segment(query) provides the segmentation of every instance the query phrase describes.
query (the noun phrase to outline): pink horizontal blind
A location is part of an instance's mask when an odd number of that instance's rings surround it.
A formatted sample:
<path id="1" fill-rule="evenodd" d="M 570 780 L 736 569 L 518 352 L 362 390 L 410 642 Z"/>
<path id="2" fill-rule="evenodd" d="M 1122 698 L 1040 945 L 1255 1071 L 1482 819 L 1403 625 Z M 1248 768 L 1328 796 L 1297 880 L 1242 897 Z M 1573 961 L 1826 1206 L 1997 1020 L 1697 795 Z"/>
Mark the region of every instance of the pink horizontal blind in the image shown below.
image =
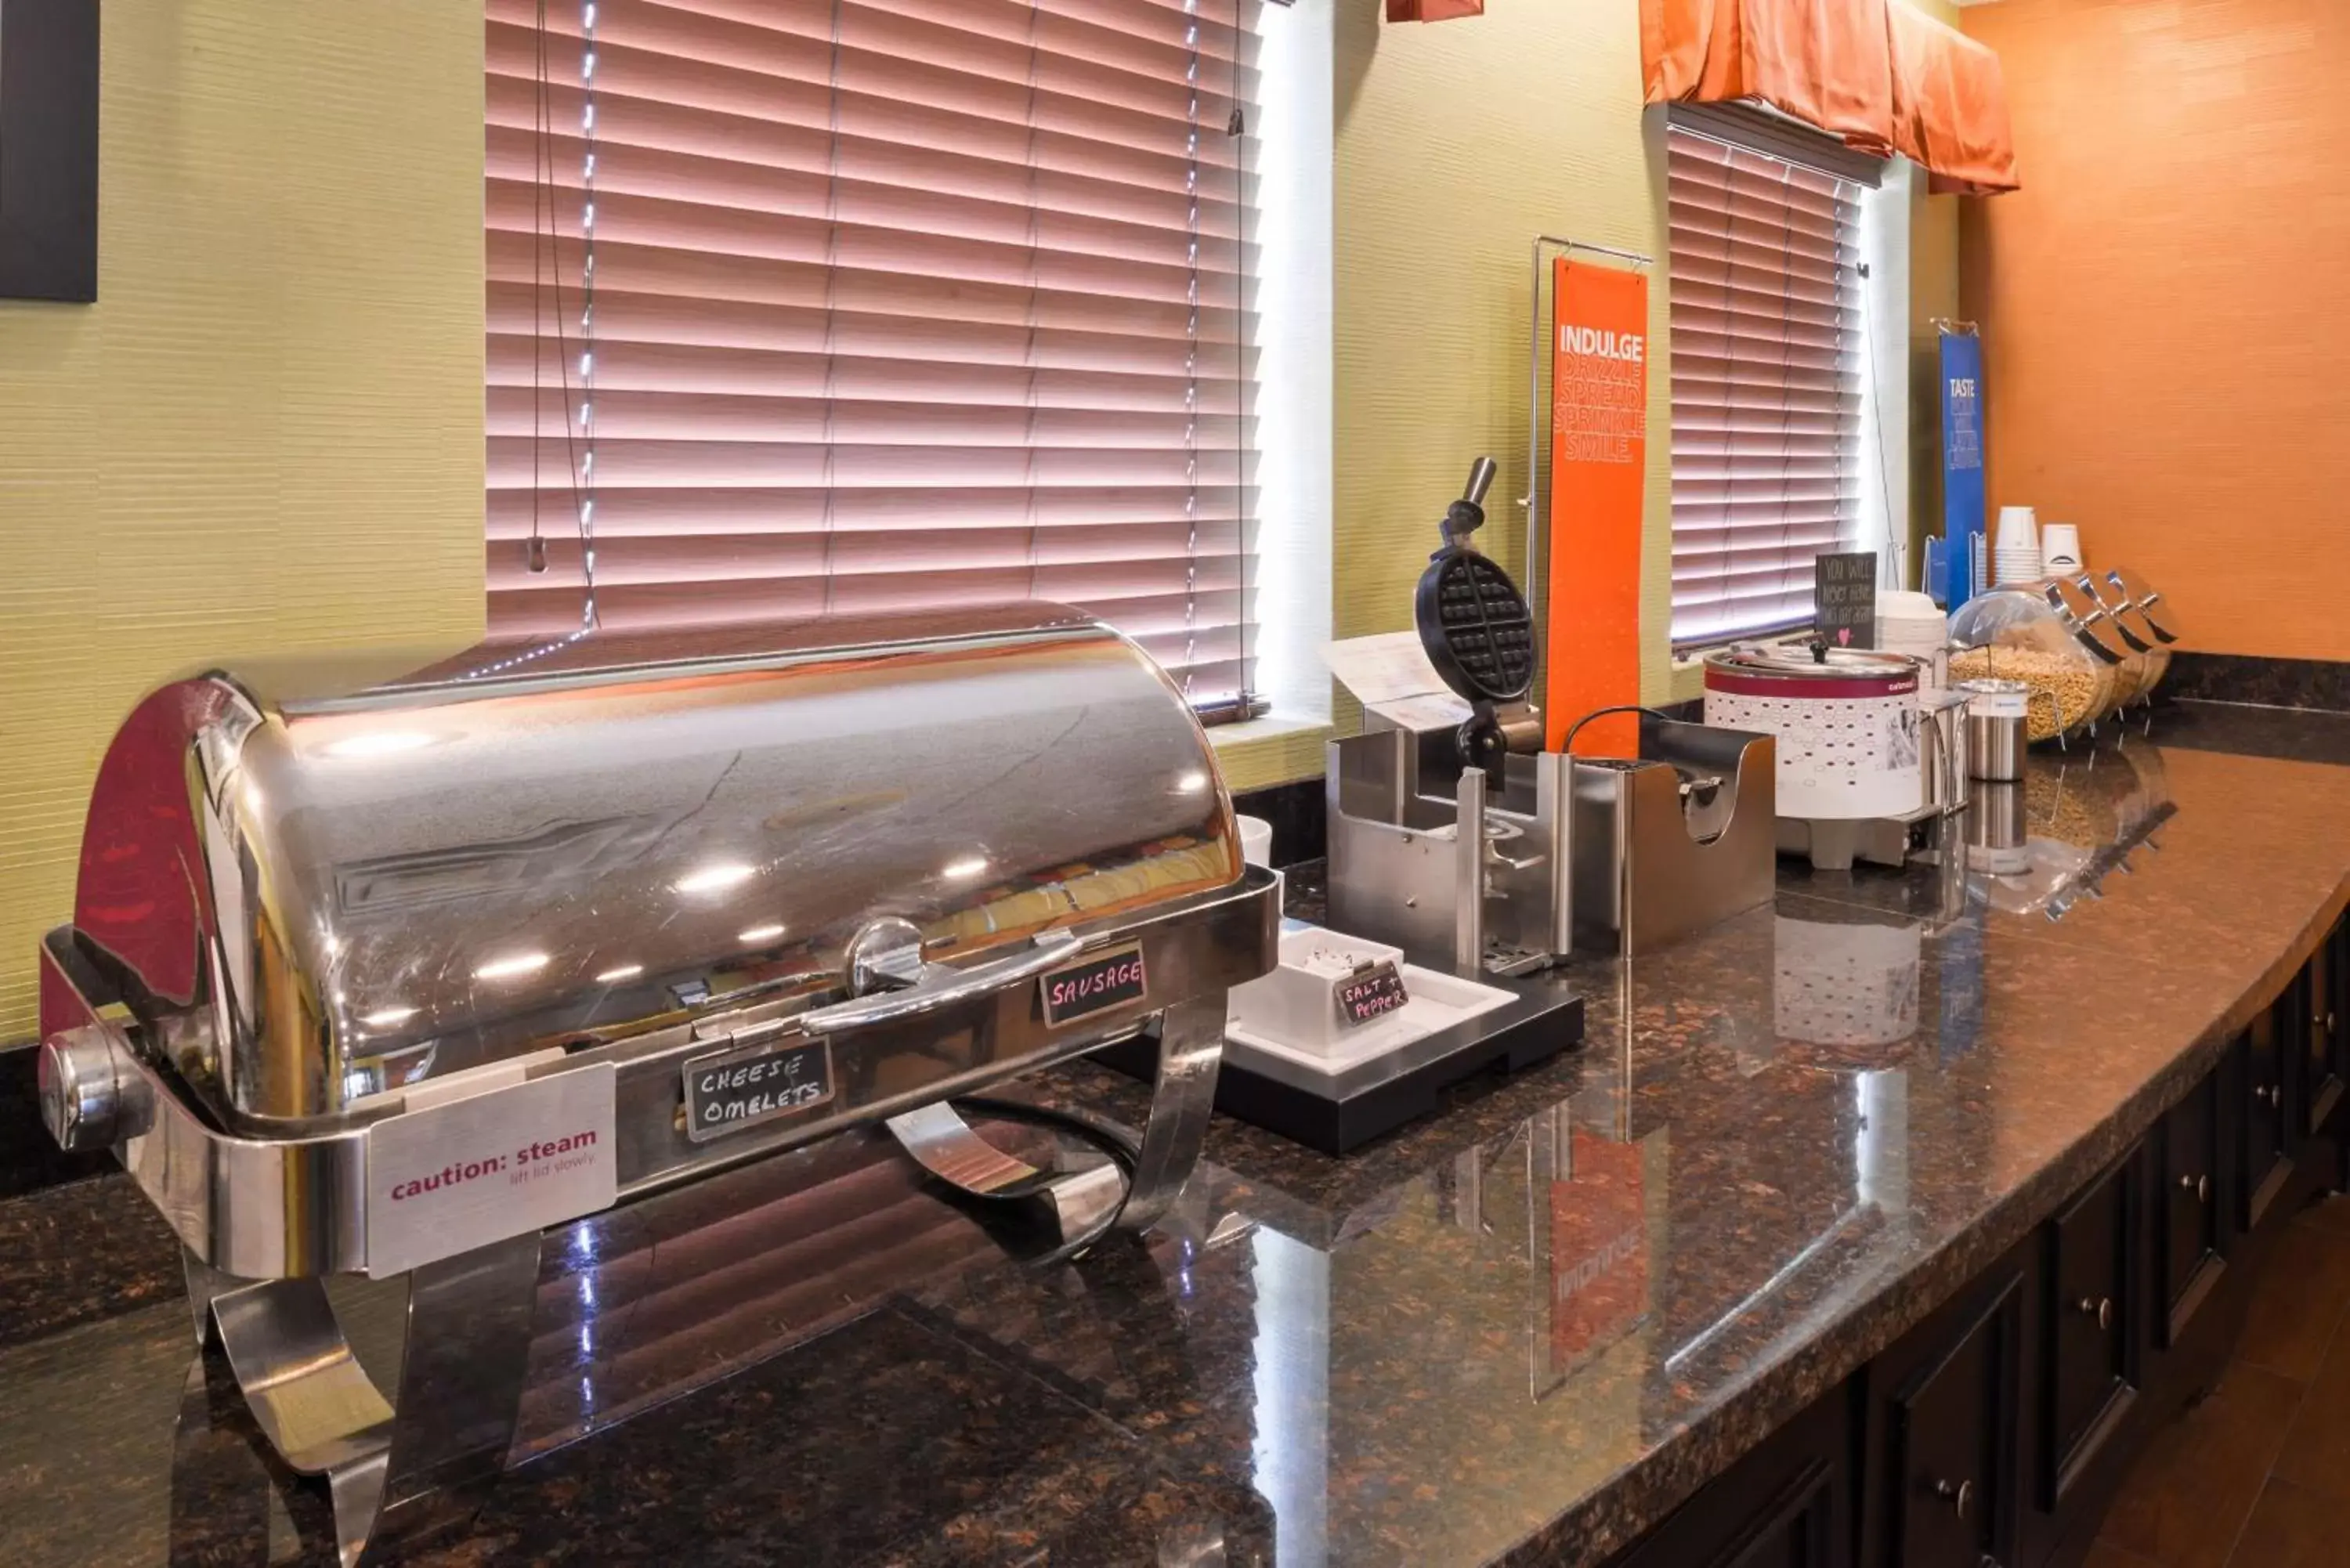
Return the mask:
<path id="1" fill-rule="evenodd" d="M 1681 647 L 1788 628 L 1811 621 L 1815 556 L 1846 545 L 1859 534 L 1863 328 L 1858 275 L 1858 188 L 1833 177 L 1675 129 L 1669 130 L 1672 445 L 1672 640 Z"/>
<path id="2" fill-rule="evenodd" d="M 635 628 L 1043 597 L 1083 605 L 1138 639 L 1208 709 L 1249 687 L 1250 425 L 1244 135 L 1254 80 L 1249 0 L 487 0 L 488 577 L 493 630 L 560 633 L 583 623 Z"/>

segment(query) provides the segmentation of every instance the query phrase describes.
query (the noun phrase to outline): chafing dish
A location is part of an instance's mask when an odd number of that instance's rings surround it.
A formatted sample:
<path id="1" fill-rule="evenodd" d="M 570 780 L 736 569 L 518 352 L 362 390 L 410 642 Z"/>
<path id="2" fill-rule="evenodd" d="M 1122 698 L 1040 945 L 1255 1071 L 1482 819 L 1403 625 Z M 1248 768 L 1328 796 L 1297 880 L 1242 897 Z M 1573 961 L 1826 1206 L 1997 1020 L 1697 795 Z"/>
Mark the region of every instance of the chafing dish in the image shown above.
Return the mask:
<path id="1" fill-rule="evenodd" d="M 1246 867 L 1215 761 L 1182 696 L 1133 644 L 1073 610 L 1031 603 L 932 615 L 649 634 L 592 633 L 473 652 L 371 686 L 329 670 L 202 674 L 158 689 L 125 722 L 99 766 L 84 834 L 74 919 L 43 943 L 41 1090 L 50 1131 L 68 1148 L 112 1147 L 183 1242 L 199 1336 L 217 1335 L 262 1429 L 294 1469 L 329 1477 L 343 1557 L 445 1516 L 465 1482 L 496 1471 L 512 1433 L 542 1235 L 577 1216 L 878 1121 L 933 1174 L 971 1192 L 1040 1205 L 1072 1239 L 1155 1222 L 1194 1166 L 1213 1093 L 1228 989 L 1272 968 L 1279 909 L 1272 874 Z M 1148 1124 L 1113 1166 L 1044 1172 L 986 1145 L 948 1103 L 1025 1070 L 1140 1035 L 1159 1060 Z M 324 1282 L 356 1273 L 407 1280 L 406 1346 L 394 1389 L 374 1384 L 352 1354 Z"/>

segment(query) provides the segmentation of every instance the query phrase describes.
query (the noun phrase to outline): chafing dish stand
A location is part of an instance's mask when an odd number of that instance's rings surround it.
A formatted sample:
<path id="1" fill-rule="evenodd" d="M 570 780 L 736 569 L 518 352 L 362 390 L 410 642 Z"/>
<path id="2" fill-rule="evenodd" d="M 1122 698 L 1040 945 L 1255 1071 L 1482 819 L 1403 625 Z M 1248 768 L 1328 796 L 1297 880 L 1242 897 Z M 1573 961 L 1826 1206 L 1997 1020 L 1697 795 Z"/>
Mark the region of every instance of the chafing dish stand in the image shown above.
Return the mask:
<path id="1" fill-rule="evenodd" d="M 208 674 L 163 686 L 127 720 L 99 769 L 85 833 L 75 919 L 43 944 L 41 1093 L 50 1130 L 68 1148 L 111 1147 L 182 1240 L 199 1339 L 216 1338 L 263 1433 L 293 1469 L 328 1479 L 342 1562 L 467 1513 L 513 1440 L 546 1229 L 850 1128 L 882 1125 L 932 1174 L 965 1192 L 1040 1207 L 1070 1241 L 1156 1222 L 1195 1166 L 1218 1076 L 1227 992 L 1274 964 L 1278 880 L 1243 863 L 1228 795 L 1188 704 L 1136 646 L 1075 611 L 1032 604 L 930 615 L 639 635 L 598 633 L 477 650 L 390 684 Z M 981 1139 L 951 1103 L 1030 1069 L 1131 1039 L 1153 1056 L 1148 1125 L 1106 1168 L 1039 1171 Z M 390 1388 L 361 1368 L 325 1287 L 329 1275 L 407 1280 L 404 1355 Z"/>

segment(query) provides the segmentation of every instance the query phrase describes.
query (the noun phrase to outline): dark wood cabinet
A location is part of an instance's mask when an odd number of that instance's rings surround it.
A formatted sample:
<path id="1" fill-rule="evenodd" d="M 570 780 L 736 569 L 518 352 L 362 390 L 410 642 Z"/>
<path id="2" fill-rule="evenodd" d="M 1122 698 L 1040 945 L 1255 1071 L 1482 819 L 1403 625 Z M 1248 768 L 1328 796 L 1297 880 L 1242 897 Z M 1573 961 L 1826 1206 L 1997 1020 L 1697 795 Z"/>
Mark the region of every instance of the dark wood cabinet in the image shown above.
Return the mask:
<path id="1" fill-rule="evenodd" d="M 2293 1023 L 2303 1044 L 2303 1131 L 2310 1137 L 2324 1133 L 2343 1104 L 2345 1079 L 2341 1034 L 2343 1017 L 2337 966 L 2345 928 L 2339 927 L 2319 946 L 2291 994 L 2295 1004 Z"/>
<path id="2" fill-rule="evenodd" d="M 1864 1559 L 1873 1568 L 1972 1568 L 2012 1561 L 2017 1518 L 2018 1417 L 2022 1397 L 2025 1282 L 2020 1270 L 2009 1273 L 1959 1314 L 1940 1314 L 1873 1367 L 1869 1430 L 1873 1449 L 1882 1457 L 1876 1493 L 1864 1525 Z"/>
<path id="3" fill-rule="evenodd" d="M 1615 1561 L 1611 1568 L 1850 1568 L 1854 1536 L 1852 1462 L 1854 1450 L 1848 1392 L 1841 1386 L 1806 1410 Z"/>
<path id="4" fill-rule="evenodd" d="M 2324 983 L 2322 950 L 2300 971 L 2269 1011 L 2270 1025 L 2275 1039 L 2285 1088 L 2286 1150 L 2293 1154 L 2328 1120 L 2340 1102 L 2342 1088 L 2327 1053 L 2319 1045 L 2324 1008 L 2315 988 Z"/>
<path id="5" fill-rule="evenodd" d="M 2282 995 L 2119 1163 L 2098 1177 L 1970 1284 L 1616 1561 L 1622 1568 L 2076 1568 L 2145 1434 L 2201 1395 L 2224 1361 L 2255 1272 L 2292 1263 L 2281 1233 L 2289 1212 L 2350 1173 L 2350 1152 L 2336 1143 L 2350 1127 L 2350 919 L 2345 919 Z"/>
<path id="6" fill-rule="evenodd" d="M 2167 1113 L 2153 1147 L 2153 1210 L 2156 1277 L 2159 1286 L 2158 1322 L 2162 1346 L 2176 1345 L 2224 1272 L 2225 1231 L 2221 1203 L 2222 1143 L 2220 1074 L 2207 1075 L 2181 1103 Z"/>
<path id="7" fill-rule="evenodd" d="M 2284 1089 L 2284 1054 L 2278 1029 L 2278 1011 L 2272 1008 L 2260 1015 L 2235 1047 L 2234 1075 L 2240 1103 L 2239 1223 L 2247 1231 L 2259 1224 L 2292 1172 Z"/>
<path id="8" fill-rule="evenodd" d="M 2108 1441 L 2135 1398 L 2137 1386 L 2135 1194 L 2137 1160 L 2135 1155 L 2082 1193 L 2047 1223 L 2044 1239 L 2039 1464 L 2041 1506 L 2053 1510 Z"/>

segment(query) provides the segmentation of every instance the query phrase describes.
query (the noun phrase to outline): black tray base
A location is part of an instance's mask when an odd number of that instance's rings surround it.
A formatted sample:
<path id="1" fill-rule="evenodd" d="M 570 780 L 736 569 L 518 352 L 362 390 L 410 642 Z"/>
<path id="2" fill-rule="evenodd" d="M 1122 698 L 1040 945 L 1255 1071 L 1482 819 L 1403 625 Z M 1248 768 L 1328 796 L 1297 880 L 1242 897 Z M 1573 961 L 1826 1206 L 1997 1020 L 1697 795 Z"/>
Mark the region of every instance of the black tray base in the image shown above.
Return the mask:
<path id="1" fill-rule="evenodd" d="M 1447 1089 L 1481 1073 L 1511 1074 L 1536 1065 L 1583 1042 L 1584 1001 L 1556 980 L 1539 975 L 1520 980 L 1482 974 L 1479 981 L 1515 993 L 1504 1005 L 1417 1044 L 1415 1049 L 1437 1051 L 1417 1065 L 1348 1092 L 1333 1084 L 1307 1085 L 1271 1073 L 1251 1061 L 1251 1048 L 1228 1042 L 1215 1096 L 1216 1110 L 1329 1154 L 1344 1154 L 1440 1109 Z M 1091 1058 L 1148 1083 L 1156 1072 L 1156 1048 L 1148 1039 L 1138 1038 L 1104 1048 Z"/>

